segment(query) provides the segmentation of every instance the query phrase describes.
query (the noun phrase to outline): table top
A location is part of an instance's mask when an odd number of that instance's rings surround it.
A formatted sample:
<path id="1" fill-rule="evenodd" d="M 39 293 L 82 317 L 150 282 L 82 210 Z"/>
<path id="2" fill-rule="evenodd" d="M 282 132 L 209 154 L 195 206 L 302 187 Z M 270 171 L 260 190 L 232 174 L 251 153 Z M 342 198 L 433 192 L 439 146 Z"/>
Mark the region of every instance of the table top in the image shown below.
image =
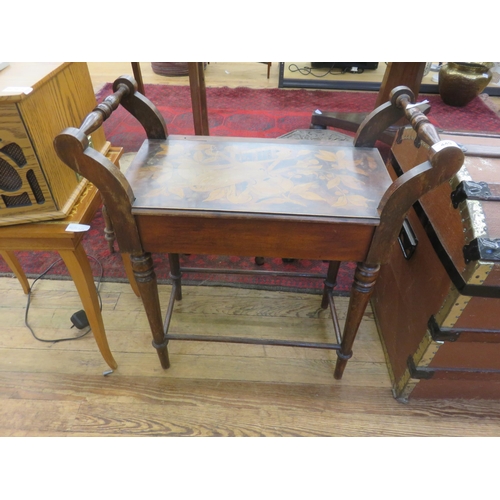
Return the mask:
<path id="1" fill-rule="evenodd" d="M 17 102 L 22 100 L 52 77 L 56 73 L 71 63 L 53 62 L 36 62 L 32 63 L 26 62 L 12 62 L 4 69 L 0 71 L 0 104 L 3 102 Z"/>
<path id="2" fill-rule="evenodd" d="M 331 145 L 308 140 L 300 141 L 269 139 L 170 136 L 167 140 L 146 140 L 125 174 L 134 192 L 133 213 L 180 210 L 190 212 L 203 211 L 324 217 L 350 217 L 368 219 L 379 219 L 378 204 L 391 181 L 378 149 Z"/>

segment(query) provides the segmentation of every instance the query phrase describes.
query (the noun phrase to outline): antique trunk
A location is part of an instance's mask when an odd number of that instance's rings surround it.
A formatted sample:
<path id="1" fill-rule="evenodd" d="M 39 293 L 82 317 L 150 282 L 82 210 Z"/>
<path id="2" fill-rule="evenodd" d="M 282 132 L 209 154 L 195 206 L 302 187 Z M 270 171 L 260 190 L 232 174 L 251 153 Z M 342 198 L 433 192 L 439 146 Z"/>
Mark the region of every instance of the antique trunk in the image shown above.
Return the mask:
<path id="1" fill-rule="evenodd" d="M 65 128 L 80 122 L 97 104 L 86 63 L 12 63 L 0 72 L 0 226 L 50 219 L 66 218 L 87 182 L 62 163 L 56 154 L 53 145 L 53 138 Z M 100 130 L 92 134 L 93 146 L 105 154 L 107 146 L 103 132 Z"/>
<path id="2" fill-rule="evenodd" d="M 410 398 L 481 398 L 500 399 L 500 136 L 473 134 L 441 133 L 441 138 L 454 140 L 465 152 L 464 166 L 452 181 L 427 194 L 411 209 L 401 233 L 399 244 L 393 247 L 389 264 L 383 266 L 373 297 L 372 304 L 393 385 L 393 393 L 398 400 L 406 401 Z M 415 135 L 411 129 L 403 128 L 398 133 L 388 165 L 391 175 L 398 176 L 416 164 L 426 161 L 425 144 L 415 144 Z"/>

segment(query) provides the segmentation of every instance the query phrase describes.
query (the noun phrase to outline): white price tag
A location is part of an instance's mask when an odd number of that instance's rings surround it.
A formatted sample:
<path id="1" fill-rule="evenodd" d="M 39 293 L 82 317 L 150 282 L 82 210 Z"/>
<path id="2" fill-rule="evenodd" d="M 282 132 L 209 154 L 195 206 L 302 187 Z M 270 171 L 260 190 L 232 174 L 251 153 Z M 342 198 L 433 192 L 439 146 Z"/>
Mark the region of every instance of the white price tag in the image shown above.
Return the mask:
<path id="1" fill-rule="evenodd" d="M 3 93 L 23 93 L 27 95 L 27 94 L 31 93 L 33 89 L 30 87 L 7 87 L 2 90 Z"/>
<path id="2" fill-rule="evenodd" d="M 80 224 L 72 223 L 68 225 L 65 231 L 70 232 L 84 232 L 89 230 L 90 229 L 90 225 Z"/>
<path id="3" fill-rule="evenodd" d="M 424 101 L 417 103 L 407 105 L 407 109 L 409 109 L 415 107 L 419 107 L 428 103 L 430 102 L 428 100 L 424 100 Z"/>
<path id="4" fill-rule="evenodd" d="M 442 140 L 439 142 L 435 143 L 432 147 L 432 148 L 436 153 L 448 147 L 455 147 L 459 148 L 458 144 L 455 142 L 451 140 Z"/>

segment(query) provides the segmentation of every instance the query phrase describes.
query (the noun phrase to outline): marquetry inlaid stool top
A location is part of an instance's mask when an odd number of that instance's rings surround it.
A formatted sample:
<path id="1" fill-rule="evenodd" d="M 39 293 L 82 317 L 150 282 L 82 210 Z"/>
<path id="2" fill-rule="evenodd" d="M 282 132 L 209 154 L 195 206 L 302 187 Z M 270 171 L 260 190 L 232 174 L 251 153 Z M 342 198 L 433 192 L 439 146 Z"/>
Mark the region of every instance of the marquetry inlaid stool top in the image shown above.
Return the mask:
<path id="1" fill-rule="evenodd" d="M 126 176 L 134 192 L 133 213 L 157 211 L 202 211 L 309 216 L 378 219 L 378 205 L 391 180 L 377 149 L 323 144 L 309 140 L 299 141 L 287 140 L 209 138 L 197 137 L 171 136 L 166 140 L 146 140 L 127 171 Z"/>

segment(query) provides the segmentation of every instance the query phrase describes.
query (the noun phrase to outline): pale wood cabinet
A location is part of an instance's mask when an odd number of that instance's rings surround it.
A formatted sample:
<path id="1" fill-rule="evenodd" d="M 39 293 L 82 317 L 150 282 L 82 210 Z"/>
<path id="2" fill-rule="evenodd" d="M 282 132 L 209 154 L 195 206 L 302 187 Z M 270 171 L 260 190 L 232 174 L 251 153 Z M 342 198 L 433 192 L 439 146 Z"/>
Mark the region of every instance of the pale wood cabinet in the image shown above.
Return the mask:
<path id="1" fill-rule="evenodd" d="M 0 226 L 52 219 L 61 219 L 67 216 L 87 183 L 59 160 L 53 146 L 53 138 L 65 128 L 81 122 L 96 105 L 96 101 L 90 77 L 86 63 L 12 63 L 0 72 Z M 109 146 L 101 129 L 92 134 L 92 145 L 104 154 Z"/>

